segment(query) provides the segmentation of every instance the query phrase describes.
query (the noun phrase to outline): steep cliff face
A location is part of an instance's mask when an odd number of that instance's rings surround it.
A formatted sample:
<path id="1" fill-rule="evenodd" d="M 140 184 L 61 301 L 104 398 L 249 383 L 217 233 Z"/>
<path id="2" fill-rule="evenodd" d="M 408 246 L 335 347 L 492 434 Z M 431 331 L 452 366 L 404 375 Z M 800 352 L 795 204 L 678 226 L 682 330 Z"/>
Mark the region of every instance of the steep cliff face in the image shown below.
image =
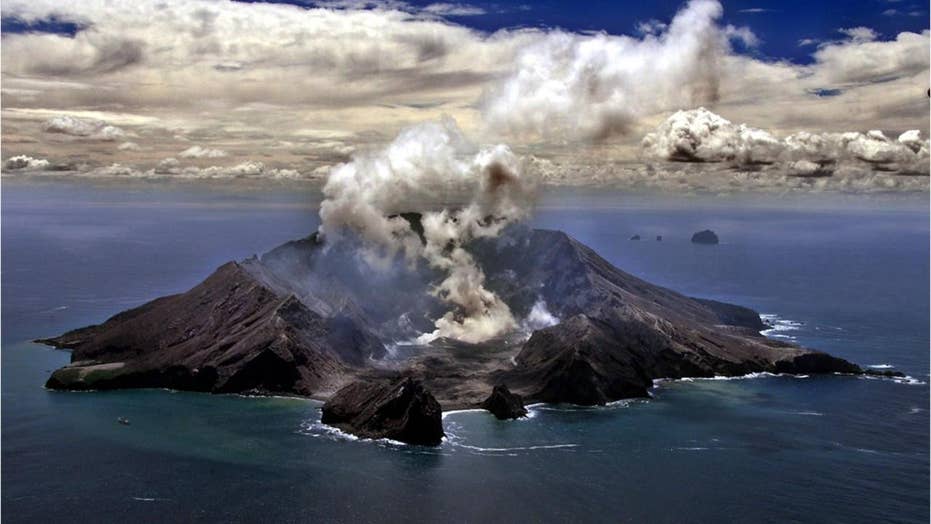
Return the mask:
<path id="1" fill-rule="evenodd" d="M 376 271 L 359 262 L 359 252 L 349 243 L 324 244 L 316 235 L 281 246 L 260 257 L 226 264 L 187 293 L 164 297 L 117 315 L 99 325 L 78 329 L 42 342 L 73 350 L 72 364 L 53 373 L 47 385 L 58 389 L 93 389 L 159 387 L 217 392 L 285 393 L 325 397 L 354 380 L 380 381 L 409 376 L 421 381 L 445 408 L 475 407 L 488 397 L 495 385 L 505 386 L 529 401 L 599 404 L 622 398 L 644 396 L 655 378 L 732 375 L 763 371 L 783 373 L 862 373 L 860 367 L 840 359 L 762 337 L 758 331 L 765 327 L 756 312 L 739 306 L 691 298 L 626 274 L 565 233 L 514 227 L 498 238 L 476 240 L 468 247 L 487 277 L 486 286 L 500 296 L 518 319 L 530 319 L 535 311 L 544 309 L 547 323 L 478 345 L 440 339 L 427 346 L 395 344 L 430 330 L 446 306 L 428 292 L 438 276 L 425 267 L 412 268 L 399 261 Z"/>

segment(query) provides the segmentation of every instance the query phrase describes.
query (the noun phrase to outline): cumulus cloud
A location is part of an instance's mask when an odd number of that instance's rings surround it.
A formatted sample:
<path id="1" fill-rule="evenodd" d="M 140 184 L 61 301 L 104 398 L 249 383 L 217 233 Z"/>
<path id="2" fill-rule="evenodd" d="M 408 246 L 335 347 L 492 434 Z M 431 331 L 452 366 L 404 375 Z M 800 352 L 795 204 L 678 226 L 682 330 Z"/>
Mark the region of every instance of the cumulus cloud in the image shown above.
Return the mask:
<path id="1" fill-rule="evenodd" d="M 195 145 L 179 153 L 179 156 L 183 158 L 219 158 L 227 156 L 226 151 L 218 149 L 205 148 L 198 145 Z"/>
<path id="2" fill-rule="evenodd" d="M 718 84 L 723 73 L 721 61 L 729 52 L 728 33 L 750 40 L 752 36 L 749 30 L 733 28 L 726 30 L 716 23 L 724 11 L 717 0 L 691 0 L 672 20 L 666 29 L 654 24 L 640 29 L 646 33 L 643 39 L 603 34 L 588 36 L 556 31 L 521 51 L 511 74 L 486 92 L 481 103 L 484 116 L 490 129 L 511 135 L 576 140 L 595 140 L 626 132 L 642 116 L 667 109 L 715 102 L 719 96 Z"/>
<path id="3" fill-rule="evenodd" d="M 116 7 L 106 0 L 61 3 L 54 0 L 10 0 L 2 4 L 3 15 L 27 21 L 55 19 L 81 22 L 86 27 L 72 37 L 32 33 L 4 35 L 3 71 L 16 76 L 44 76 L 60 78 L 87 78 L 93 75 L 114 88 L 104 94 L 129 106 L 160 104 L 200 108 L 202 101 L 230 106 L 258 102 L 269 104 L 297 104 L 313 107 L 341 107 L 446 91 L 457 92 L 482 82 L 509 62 L 514 50 L 529 38 L 532 31 L 501 32 L 490 37 L 436 17 L 413 16 L 405 3 L 376 5 L 377 9 L 366 9 L 359 2 L 345 4 L 346 9 L 308 8 L 281 4 L 172 0 L 136 3 L 132 9 Z M 478 8 L 458 3 L 435 3 L 420 12 L 448 16 L 478 13 Z M 84 103 L 99 98 L 102 93 L 69 91 L 68 96 Z M 128 84 L 141 89 L 118 89 Z M 274 81 L 275 89 L 268 89 L 268 81 Z"/>
<path id="4" fill-rule="evenodd" d="M 233 165 L 200 167 L 183 165 L 173 157 L 163 159 L 154 167 L 146 169 L 117 162 L 99 166 L 65 163 L 53 165 L 45 160 L 22 156 L 9 158 L 4 164 L 4 170 L 18 173 L 77 178 L 138 180 L 155 179 L 190 180 L 264 180 L 297 181 L 319 180 L 323 175 L 317 172 L 302 173 L 296 170 L 272 167 L 257 161 L 248 161 Z"/>
<path id="5" fill-rule="evenodd" d="M 847 28 L 842 28 L 837 31 L 847 36 L 852 42 L 859 43 L 870 42 L 876 40 L 879 36 L 877 32 L 869 27 L 857 26 L 859 27 Z"/>
<path id="6" fill-rule="evenodd" d="M 655 132 L 647 134 L 642 141 L 642 146 L 649 156 L 678 161 L 720 161 L 731 160 L 744 164 L 767 162 L 773 161 L 781 150 L 781 143 L 769 133 L 743 125 L 735 125 L 728 120 L 703 108 L 693 110 L 676 112 L 660 125 Z"/>
<path id="7" fill-rule="evenodd" d="M 117 149 L 121 151 L 138 151 L 142 148 L 136 143 L 131 141 L 127 141 L 120 144 Z"/>
<path id="8" fill-rule="evenodd" d="M 259 161 L 246 161 L 238 164 L 227 166 L 211 166 L 202 168 L 193 166 L 184 166 L 174 157 L 164 158 L 153 170 L 133 173 L 134 177 L 147 178 L 169 176 L 180 179 L 262 179 L 285 180 L 300 180 L 310 178 L 296 170 L 290 169 L 273 168 Z"/>
<path id="9" fill-rule="evenodd" d="M 44 159 L 39 159 L 24 155 L 9 157 L 4 164 L 4 168 L 7 170 L 40 170 L 47 169 L 50 165 L 49 161 Z"/>
<path id="10" fill-rule="evenodd" d="M 898 172 L 881 169 L 864 162 L 843 162 L 835 165 L 803 160 L 744 166 L 723 162 L 622 162 L 600 161 L 594 158 L 579 160 L 547 159 L 537 158 L 527 164 L 525 172 L 536 177 L 545 185 L 620 189 L 626 191 L 727 194 L 755 192 L 792 193 L 842 193 L 849 194 L 926 193 L 929 189 L 929 176 L 904 176 Z"/>
<path id="11" fill-rule="evenodd" d="M 780 139 L 765 131 L 742 124 L 738 125 L 703 108 L 692 110 L 678 111 L 658 126 L 656 130 L 643 138 L 642 147 L 647 157 L 676 161 L 707 162 L 729 162 L 739 165 L 761 163 L 788 162 L 788 172 L 805 176 L 830 173 L 832 169 L 825 166 L 843 162 L 860 161 L 884 166 L 893 171 L 928 173 L 928 141 L 922 139 L 919 130 L 911 130 L 901 134 L 897 140 L 890 140 L 880 129 L 866 132 L 824 133 L 799 132 Z"/>
<path id="12" fill-rule="evenodd" d="M 816 78 L 826 83 L 845 84 L 887 81 L 892 79 L 922 73 L 925 77 L 931 61 L 931 51 L 929 47 L 929 31 L 925 30 L 920 34 L 908 32 L 899 33 L 894 40 L 886 42 L 875 40 L 879 36 L 871 29 L 860 27 L 842 30 L 849 38 L 845 41 L 829 43 L 819 48 L 813 56 L 817 64 L 815 70 Z"/>
<path id="13" fill-rule="evenodd" d="M 848 28 L 833 41 L 810 41 L 811 61 L 765 60 L 742 50 L 757 40 L 750 30 L 725 25 L 716 0 L 690 2 L 671 20 L 643 22 L 638 38 L 597 33 L 579 34 L 539 27 L 482 32 L 442 19 L 443 13 L 473 7 L 467 2 L 438 2 L 434 15 L 408 2 L 385 0 L 324 2 L 301 6 L 262 2 L 218 2 L 207 0 L 174 0 L 114 4 L 108 0 L 8 0 L 0 4 L 2 15 L 31 23 L 54 19 L 77 24 L 76 34 L 3 33 L 2 59 L 4 153 L 70 159 L 96 167 L 116 162 L 144 175 L 153 171 L 152 163 L 195 144 L 223 144 L 223 149 L 265 162 L 264 174 L 295 167 L 300 177 L 320 177 L 327 167 L 347 160 L 350 153 L 384 146 L 403 126 L 450 113 L 469 134 L 485 129 L 504 136 L 516 151 L 545 156 L 553 147 L 611 146 L 598 152 L 627 161 L 636 157 L 640 137 L 673 111 L 703 105 L 784 138 L 808 129 L 813 135 L 882 128 L 895 143 L 895 133 L 910 128 L 928 134 L 929 31 L 878 34 L 868 28 Z M 84 135 L 43 131 L 42 121 L 63 114 L 129 129 L 144 155 L 131 148 L 89 149 L 88 140 L 126 141 L 93 131 Z M 584 169 L 559 171 L 564 184 L 586 183 L 593 177 L 612 178 L 598 168 L 589 176 Z M 563 158 L 586 166 L 585 148 L 579 147 Z M 303 133 L 310 126 L 333 135 L 310 136 Z M 216 158 L 217 168 L 228 169 L 237 163 Z M 482 2 L 488 11 L 500 7 Z"/>
<path id="14" fill-rule="evenodd" d="M 94 140 L 109 141 L 115 141 L 124 137 L 125 133 L 121 128 L 110 125 L 103 121 L 90 119 L 83 119 L 67 115 L 52 117 L 44 123 L 43 130 L 47 133 L 57 133 Z"/>
<path id="15" fill-rule="evenodd" d="M 371 247 L 367 258 L 374 264 L 403 255 L 411 264 L 421 260 L 445 276 L 431 292 L 454 308 L 435 321 L 436 330 L 421 337 L 422 342 L 445 336 L 471 342 L 483 341 L 514 329 L 517 324 L 508 306 L 484 285 L 485 276 L 468 250 L 468 242 L 476 238 L 497 236 L 505 226 L 526 216 L 530 211 L 531 193 L 521 173 L 519 159 L 504 145 L 478 148 L 466 139 L 452 119 L 417 124 L 405 129 L 385 149 L 367 154 L 357 154 L 352 161 L 333 168 L 323 189 L 325 199 L 320 206 L 321 228 L 328 237 L 335 238 L 350 230 Z M 461 201 L 461 205 L 431 209 L 429 202 L 444 202 Z M 419 227 L 401 213 L 419 212 Z"/>
<path id="16" fill-rule="evenodd" d="M 204 169 L 190 168 L 183 169 L 181 173 L 184 176 L 189 176 L 199 178 L 259 178 L 282 179 L 299 179 L 303 177 L 298 171 L 291 169 L 284 169 L 270 168 L 261 162 L 253 161 L 248 161 L 228 167 L 222 167 L 212 166 Z"/>

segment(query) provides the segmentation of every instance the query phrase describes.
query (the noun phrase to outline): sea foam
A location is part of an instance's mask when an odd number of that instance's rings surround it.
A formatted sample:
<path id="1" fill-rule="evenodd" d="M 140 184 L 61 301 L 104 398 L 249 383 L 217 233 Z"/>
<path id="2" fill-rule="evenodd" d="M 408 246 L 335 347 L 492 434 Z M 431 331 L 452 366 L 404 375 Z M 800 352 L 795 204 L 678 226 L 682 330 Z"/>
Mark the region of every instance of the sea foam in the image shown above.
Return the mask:
<path id="1" fill-rule="evenodd" d="M 796 341 L 796 338 L 787 332 L 798 331 L 804 324 L 801 322 L 784 319 L 775 314 L 759 314 L 760 318 L 771 328 L 760 331 L 762 335 L 772 338 L 778 338 Z"/>

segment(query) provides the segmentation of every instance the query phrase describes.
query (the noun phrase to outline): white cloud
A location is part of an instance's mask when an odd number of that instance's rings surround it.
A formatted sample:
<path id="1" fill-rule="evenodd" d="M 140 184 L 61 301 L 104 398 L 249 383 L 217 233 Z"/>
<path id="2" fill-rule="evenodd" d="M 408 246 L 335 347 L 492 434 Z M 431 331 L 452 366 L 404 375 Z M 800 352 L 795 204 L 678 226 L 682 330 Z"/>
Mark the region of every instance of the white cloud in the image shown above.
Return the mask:
<path id="1" fill-rule="evenodd" d="M 628 191 L 728 194 L 753 192 L 798 193 L 826 192 L 851 194 L 894 193 L 926 193 L 929 189 L 929 176 L 905 176 L 892 172 L 877 169 L 866 163 L 847 163 L 834 166 L 824 166 L 814 161 L 799 161 L 749 166 L 738 166 L 722 162 L 680 162 L 626 163 L 608 162 L 590 158 L 559 161 L 539 159 L 528 164 L 526 174 L 538 177 L 546 185 L 622 189 Z"/>
<path id="2" fill-rule="evenodd" d="M 9 157 L 4 164 L 4 168 L 7 170 L 40 170 L 47 169 L 50 164 L 47 160 L 34 158 L 24 155 Z"/>
<path id="3" fill-rule="evenodd" d="M 859 27 L 845 28 L 840 29 L 837 31 L 845 35 L 854 43 L 861 43 L 875 41 L 879 36 L 876 31 L 870 28 L 862 26 L 857 26 Z"/>
<path id="4" fill-rule="evenodd" d="M 219 149 L 204 148 L 198 145 L 195 145 L 179 153 L 179 156 L 183 158 L 219 158 L 227 156 L 227 152 Z"/>
<path id="5" fill-rule="evenodd" d="M 109 141 L 114 141 L 124 137 L 125 133 L 122 129 L 108 124 L 102 121 L 90 119 L 83 119 L 66 115 L 52 117 L 44 123 L 43 130 L 47 133 L 57 133 L 94 140 Z"/>
<path id="6" fill-rule="evenodd" d="M 731 25 L 726 25 L 723 31 L 724 35 L 731 40 L 740 42 L 747 47 L 757 47 L 760 42 L 759 38 L 746 26 L 738 27 Z"/>
<path id="7" fill-rule="evenodd" d="M 110 178 L 133 178 L 142 177 L 142 174 L 132 167 L 117 163 L 114 163 L 107 166 L 101 167 L 81 173 L 83 175 L 91 177 Z"/>
<path id="8" fill-rule="evenodd" d="M 643 35 L 656 35 L 661 33 L 668 28 L 668 24 L 656 19 L 650 19 L 650 20 L 639 22 L 637 26 L 637 32 Z"/>
<path id="9" fill-rule="evenodd" d="M 479 7 L 465 4 L 453 3 L 432 3 L 423 8 L 424 12 L 440 16 L 477 16 L 486 14 L 485 10 Z"/>
<path id="10" fill-rule="evenodd" d="M 55 18 L 86 23 L 90 29 L 80 31 L 73 37 L 31 33 L 3 35 L 3 72 L 26 77 L 89 78 L 111 87 L 106 97 L 134 107 L 156 104 L 199 107 L 202 100 L 212 105 L 236 106 L 254 102 L 291 106 L 343 107 L 379 99 L 406 98 L 416 93 L 457 92 L 479 83 L 508 64 L 516 48 L 533 36 L 533 31 L 503 31 L 490 36 L 435 18 L 415 17 L 400 4 L 372 9 L 309 9 L 283 4 L 168 0 L 161 2 L 136 2 L 130 9 L 102 0 L 63 3 L 53 0 L 8 0 L 2 4 L 2 14 L 30 21 Z M 98 99 L 103 93 L 92 90 L 67 90 L 67 96 L 79 103 Z M 463 12 L 468 6 L 461 4 L 433 4 L 436 12 Z"/>
<path id="11" fill-rule="evenodd" d="M 790 174 L 797 176 L 821 176 L 830 174 L 821 164 L 810 160 L 803 160 L 805 159 L 790 162 L 787 167 Z"/>
<path id="12" fill-rule="evenodd" d="M 183 167 L 177 159 L 170 157 L 162 160 L 153 170 L 135 173 L 135 176 L 144 178 L 171 177 L 178 179 L 268 179 L 277 180 L 298 180 L 314 178 L 313 174 L 306 176 L 296 170 L 290 169 L 274 168 L 258 161 L 246 161 L 238 164 L 226 166 L 211 166 L 203 168 L 191 166 Z"/>
<path id="13" fill-rule="evenodd" d="M 929 47 L 929 30 L 920 33 L 902 32 L 893 41 L 875 41 L 876 33 L 865 28 L 846 30 L 851 37 L 848 41 L 831 43 L 821 47 L 813 55 L 816 61 L 815 78 L 826 83 L 846 85 L 856 83 L 880 82 L 900 77 L 921 74 L 926 77 L 931 61 L 931 51 Z"/>
<path id="14" fill-rule="evenodd" d="M 556 31 L 521 51 L 513 73 L 486 91 L 482 102 L 483 114 L 490 129 L 503 134 L 573 140 L 582 139 L 597 140 L 628 131 L 642 116 L 667 109 L 717 101 L 722 59 L 729 52 L 726 31 L 716 24 L 724 9 L 716 0 L 692 0 L 673 19 L 665 31 L 657 35 L 648 34 L 641 40 L 628 37 L 600 34 L 585 36 Z M 736 34 L 743 30 L 731 29 Z"/>
<path id="15" fill-rule="evenodd" d="M 647 157 L 665 160 L 699 162 L 728 162 L 741 166 L 762 163 L 788 163 L 788 172 L 810 176 L 816 173 L 828 174 L 835 169 L 834 164 L 864 162 L 882 166 L 890 171 L 927 174 L 929 169 L 928 140 L 922 140 L 919 130 L 909 130 L 893 142 L 880 131 L 833 133 L 817 133 L 801 132 L 780 139 L 765 131 L 741 124 L 737 125 L 703 108 L 693 110 L 676 112 L 660 125 L 655 132 L 647 134 L 642 141 L 642 147 Z"/>
<path id="16" fill-rule="evenodd" d="M 735 125 L 728 120 L 703 108 L 693 110 L 676 112 L 660 125 L 655 132 L 645 135 L 642 145 L 648 156 L 671 160 L 690 161 L 732 161 L 742 164 L 769 162 L 774 161 L 781 151 L 781 144 L 777 139 L 767 132 L 744 125 Z"/>
<path id="17" fill-rule="evenodd" d="M 56 19 L 76 22 L 83 28 L 73 37 L 35 33 L 3 35 L 2 60 L 4 154 L 60 159 L 90 166 L 118 164 L 146 176 L 177 176 L 153 173 L 152 163 L 194 144 L 217 145 L 236 155 L 236 160 L 216 158 L 216 169 L 174 166 L 188 176 L 234 176 L 230 169 L 246 157 L 264 161 L 264 171 L 241 169 L 245 177 L 278 176 L 291 169 L 303 178 L 315 177 L 353 152 L 378 149 L 409 124 L 450 114 L 472 136 L 486 142 L 505 134 L 515 150 L 540 155 L 565 146 L 564 160 L 588 166 L 583 145 L 596 138 L 600 153 L 625 162 L 635 158 L 640 137 L 674 111 L 702 105 L 783 138 L 808 131 L 815 136 L 855 129 L 882 129 L 890 138 L 909 128 L 928 134 L 929 31 L 884 37 L 867 28 L 851 28 L 831 42 L 806 41 L 813 61 L 804 65 L 784 60 L 765 60 L 730 49 L 731 40 L 753 45 L 756 37 L 748 29 L 728 27 L 718 20 L 720 5 L 712 0 L 689 3 L 675 19 L 644 23 L 642 38 L 596 34 L 578 34 L 541 28 L 484 33 L 456 24 L 404 2 L 341 2 L 341 9 L 305 8 L 291 5 L 200 0 L 121 3 L 107 1 L 8 0 L 0 4 L 1 14 L 29 21 Z M 127 136 L 116 138 L 109 132 L 44 132 L 43 121 L 59 116 L 105 123 Z M 559 170 L 564 184 L 612 180 L 609 170 Z M 113 140 L 115 148 L 95 148 L 88 141 Z M 140 150 L 115 146 L 131 138 Z M 764 187 L 748 175 L 748 186 Z"/>
<path id="18" fill-rule="evenodd" d="M 120 144 L 116 149 L 123 151 L 138 151 L 142 148 L 136 143 L 131 141 L 127 141 Z"/>

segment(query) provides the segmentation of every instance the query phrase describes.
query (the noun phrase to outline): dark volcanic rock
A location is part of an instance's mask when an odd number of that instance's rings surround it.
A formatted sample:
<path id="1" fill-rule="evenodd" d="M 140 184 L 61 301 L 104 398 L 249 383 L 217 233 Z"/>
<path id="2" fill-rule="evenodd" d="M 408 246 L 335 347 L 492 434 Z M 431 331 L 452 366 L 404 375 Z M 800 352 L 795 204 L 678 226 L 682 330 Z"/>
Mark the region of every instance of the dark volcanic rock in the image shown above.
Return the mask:
<path id="1" fill-rule="evenodd" d="M 863 371 L 863 374 L 871 376 L 886 378 L 902 378 L 906 376 L 904 373 L 898 371 L 890 370 L 880 370 L 868 369 Z"/>
<path id="2" fill-rule="evenodd" d="M 72 364 L 54 372 L 46 386 L 55 389 L 109 389 L 139 387 L 161 387 L 189 390 L 224 392 L 293 393 L 308 395 L 339 380 L 350 366 L 359 364 L 372 355 L 379 356 L 385 351 L 379 339 L 351 319 L 339 315 L 327 318 L 309 309 L 292 295 L 279 296 L 260 282 L 240 264 L 228 262 L 202 283 L 186 293 L 164 297 L 114 316 L 101 325 L 78 329 L 41 342 L 72 350 Z"/>
<path id="3" fill-rule="evenodd" d="M 505 385 L 496 385 L 488 398 L 482 402 L 481 407 L 489 411 L 497 418 L 503 420 L 520 418 L 527 415 L 527 411 L 524 405 L 522 398 L 518 395 L 511 393 Z"/>
<path id="4" fill-rule="evenodd" d="M 322 412 L 322 422 L 363 438 L 386 438 L 412 444 L 425 445 L 438 445 L 444 436 L 442 425 L 442 414 L 440 405 L 429 391 L 418 381 L 408 378 L 391 383 L 358 381 L 343 387 L 325 402 Z"/>
<path id="5" fill-rule="evenodd" d="M 707 299 L 693 298 L 695 300 L 711 309 L 717 316 L 721 324 L 749 328 L 758 332 L 768 328 L 768 327 L 762 320 L 757 312 L 749 308 Z"/>
<path id="6" fill-rule="evenodd" d="M 694 233 L 691 239 L 691 243 L 706 244 L 710 245 L 714 244 L 718 244 L 719 242 L 718 236 L 711 230 L 705 230 Z"/>
<path id="7" fill-rule="evenodd" d="M 635 353 L 623 350 L 624 342 L 615 340 L 613 329 L 606 325 L 585 315 L 577 315 L 555 326 L 535 332 L 516 358 L 518 366 L 510 375 L 513 383 L 524 386 L 530 398 L 544 402 L 589 405 L 604 404 L 615 399 L 647 396 L 647 390 L 652 384 L 650 376 L 635 359 Z"/>

